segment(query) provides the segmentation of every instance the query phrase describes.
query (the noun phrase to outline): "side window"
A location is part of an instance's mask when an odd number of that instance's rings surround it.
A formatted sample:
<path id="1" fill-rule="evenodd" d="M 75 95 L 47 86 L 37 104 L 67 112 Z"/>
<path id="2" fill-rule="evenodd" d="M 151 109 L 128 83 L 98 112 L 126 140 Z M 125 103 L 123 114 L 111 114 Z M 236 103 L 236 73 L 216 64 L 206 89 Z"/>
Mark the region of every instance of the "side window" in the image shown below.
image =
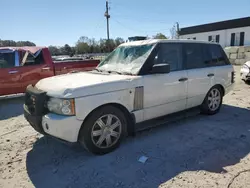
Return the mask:
<path id="1" fill-rule="evenodd" d="M 21 61 L 23 66 L 27 66 L 36 65 L 44 64 L 43 54 L 41 50 L 40 52 L 39 52 L 36 54 L 32 54 L 27 52 L 22 54 L 22 58 L 21 58 L 22 60 Z"/>
<path id="2" fill-rule="evenodd" d="M 170 44 L 164 43 L 166 44 L 160 44 L 160 47 L 158 52 L 155 58 L 154 64 L 169 64 L 170 66 L 170 71 L 174 71 L 181 70 L 182 68 L 182 55 L 181 44 L 177 44 L 169 43 Z"/>
<path id="3" fill-rule="evenodd" d="M 210 51 L 209 49 L 212 58 L 212 62 L 210 62 L 210 67 L 211 65 L 213 66 L 217 66 L 229 64 L 227 62 L 227 60 L 224 53 L 222 49 L 219 45 L 209 45 L 209 47 Z"/>
<path id="4" fill-rule="evenodd" d="M 0 53 L 0 68 L 10 68 L 15 66 L 15 53 L 13 52 L 11 53 Z"/>
<path id="5" fill-rule="evenodd" d="M 202 44 L 196 43 L 186 43 L 188 44 L 184 44 L 185 48 L 184 52 L 186 63 L 186 68 L 189 69 L 202 68 L 206 66 L 205 61 L 203 58 L 203 53 Z"/>

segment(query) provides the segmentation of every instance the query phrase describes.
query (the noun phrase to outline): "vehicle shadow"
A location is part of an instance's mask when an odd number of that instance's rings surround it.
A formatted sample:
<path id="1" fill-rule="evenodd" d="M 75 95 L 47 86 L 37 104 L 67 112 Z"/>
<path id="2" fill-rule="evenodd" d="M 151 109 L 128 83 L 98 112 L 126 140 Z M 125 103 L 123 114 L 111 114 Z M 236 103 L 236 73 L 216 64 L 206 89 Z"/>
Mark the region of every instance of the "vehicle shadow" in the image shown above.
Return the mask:
<path id="1" fill-rule="evenodd" d="M 228 173 L 223 167 L 236 164 L 250 152 L 250 124 L 245 122 L 250 122 L 249 110 L 233 106 L 223 105 L 220 113 L 213 116 L 205 116 L 201 115 L 181 120 L 177 122 L 151 129 L 138 133 L 136 137 L 126 139 L 119 149 L 109 154 L 102 156 L 95 156 L 84 151 L 80 146 L 73 147 L 68 147 L 50 138 L 43 137 L 34 144 L 33 148 L 27 155 L 26 165 L 28 174 L 35 187 L 119 187 L 156 187 L 183 172 L 190 171 L 204 170 L 216 173 Z M 138 158 L 143 155 L 147 156 L 148 159 L 145 164 L 138 162 Z"/>
<path id="2" fill-rule="evenodd" d="M 23 111 L 24 97 L 20 97 L 16 98 L 2 99 L 0 101 L 0 120 L 4 120 L 9 118 L 18 116 L 23 114 Z"/>

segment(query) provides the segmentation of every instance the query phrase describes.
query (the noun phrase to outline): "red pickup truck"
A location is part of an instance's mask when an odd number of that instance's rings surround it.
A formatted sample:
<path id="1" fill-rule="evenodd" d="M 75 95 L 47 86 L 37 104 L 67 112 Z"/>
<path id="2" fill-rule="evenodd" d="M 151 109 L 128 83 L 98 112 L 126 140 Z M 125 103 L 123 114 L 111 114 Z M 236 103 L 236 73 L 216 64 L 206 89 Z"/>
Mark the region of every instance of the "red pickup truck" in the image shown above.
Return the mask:
<path id="1" fill-rule="evenodd" d="M 88 71 L 93 69 L 99 64 L 99 60 L 81 60 L 73 61 L 53 62 L 48 48 L 44 47 L 1 47 L 0 50 L 0 96 L 5 95 L 21 93 L 25 92 L 26 88 L 29 84 L 36 84 L 39 80 L 44 78 L 49 77 L 56 75 L 63 74 L 75 71 Z"/>

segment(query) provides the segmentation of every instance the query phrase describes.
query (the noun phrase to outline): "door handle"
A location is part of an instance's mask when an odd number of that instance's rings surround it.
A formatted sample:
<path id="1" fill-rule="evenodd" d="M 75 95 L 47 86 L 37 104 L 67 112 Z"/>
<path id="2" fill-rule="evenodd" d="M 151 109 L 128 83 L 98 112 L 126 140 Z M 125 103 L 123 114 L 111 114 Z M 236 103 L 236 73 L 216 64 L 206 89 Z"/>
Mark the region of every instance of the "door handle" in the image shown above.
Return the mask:
<path id="1" fill-rule="evenodd" d="M 181 78 L 180 77 L 179 82 L 184 82 L 188 80 L 188 78 Z"/>
<path id="2" fill-rule="evenodd" d="M 11 74 L 15 74 L 19 72 L 15 70 L 16 71 L 10 71 L 7 73 Z"/>
<path id="3" fill-rule="evenodd" d="M 215 74 L 211 73 L 207 75 L 209 77 L 213 77 L 214 75 Z"/>
<path id="4" fill-rule="evenodd" d="M 45 67 L 43 68 L 41 69 L 43 70 L 50 70 L 50 67 Z"/>

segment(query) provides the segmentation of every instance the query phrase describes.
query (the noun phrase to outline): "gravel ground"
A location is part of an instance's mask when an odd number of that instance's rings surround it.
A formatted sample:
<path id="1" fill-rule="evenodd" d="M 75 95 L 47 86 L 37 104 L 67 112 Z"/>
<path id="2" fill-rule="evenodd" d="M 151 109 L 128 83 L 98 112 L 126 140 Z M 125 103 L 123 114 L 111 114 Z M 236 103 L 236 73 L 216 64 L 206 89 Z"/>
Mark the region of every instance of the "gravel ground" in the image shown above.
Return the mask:
<path id="1" fill-rule="evenodd" d="M 92 188 L 131 187 L 159 187 L 163 188 L 174 187 L 210 187 L 227 188 L 240 187 L 245 188 L 250 187 L 250 112 L 250 87 L 241 82 L 238 77 L 236 86 L 234 90 L 224 98 L 224 104 L 220 113 L 214 116 L 207 116 L 199 115 L 138 133 L 135 137 L 126 139 L 118 150 L 104 156 L 95 156 L 86 152 L 79 146 L 69 146 L 37 133 L 28 124 L 25 120 L 22 113 L 23 98 L 0 101 L 0 187 L 44 187 L 49 188 L 62 187 L 87 187 Z M 138 162 L 138 158 L 144 155 L 149 157 L 145 164 Z M 239 67 L 236 68 L 239 77 Z"/>

